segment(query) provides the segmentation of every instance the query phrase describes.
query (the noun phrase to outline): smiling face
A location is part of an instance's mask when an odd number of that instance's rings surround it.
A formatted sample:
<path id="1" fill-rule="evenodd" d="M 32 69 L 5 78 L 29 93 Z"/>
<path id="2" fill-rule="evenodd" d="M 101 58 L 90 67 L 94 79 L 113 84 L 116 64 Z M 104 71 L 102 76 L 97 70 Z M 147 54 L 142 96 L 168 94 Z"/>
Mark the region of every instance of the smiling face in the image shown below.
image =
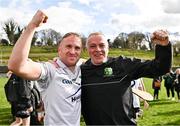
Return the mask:
<path id="1" fill-rule="evenodd" d="M 74 64 L 76 64 L 80 57 L 82 46 L 81 38 L 78 36 L 74 35 L 70 35 L 64 38 L 63 39 L 59 45 L 58 49 L 58 53 L 61 60 L 66 66 L 71 67 L 76 65 Z"/>
<path id="2" fill-rule="evenodd" d="M 99 33 L 93 33 L 88 37 L 87 44 L 87 50 L 91 59 L 91 62 L 95 65 L 100 65 L 108 60 L 107 59 L 107 58 L 109 50 L 108 43 L 103 34 Z"/>

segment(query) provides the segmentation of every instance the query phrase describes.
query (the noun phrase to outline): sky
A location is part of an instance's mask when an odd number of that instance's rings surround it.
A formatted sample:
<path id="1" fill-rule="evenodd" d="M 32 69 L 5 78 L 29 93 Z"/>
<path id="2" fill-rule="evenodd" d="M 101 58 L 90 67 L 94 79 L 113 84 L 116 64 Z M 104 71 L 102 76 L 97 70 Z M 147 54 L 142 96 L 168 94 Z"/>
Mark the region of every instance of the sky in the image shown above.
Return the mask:
<path id="1" fill-rule="evenodd" d="M 146 32 L 152 32 L 158 29 L 165 29 L 171 32 L 180 32 L 180 0 L 0 0 L 0 21 L 1 25 L 6 21 L 12 17 L 20 26 L 26 26 L 38 9 L 44 11 L 48 17 L 48 22 L 36 30 L 51 28 L 62 34 L 69 32 L 77 32 L 85 35 L 86 36 L 92 32 L 103 32 L 108 38 L 112 39 L 122 32 L 129 33 L 133 31 Z M 0 34 L 4 35 L 0 25 Z"/>

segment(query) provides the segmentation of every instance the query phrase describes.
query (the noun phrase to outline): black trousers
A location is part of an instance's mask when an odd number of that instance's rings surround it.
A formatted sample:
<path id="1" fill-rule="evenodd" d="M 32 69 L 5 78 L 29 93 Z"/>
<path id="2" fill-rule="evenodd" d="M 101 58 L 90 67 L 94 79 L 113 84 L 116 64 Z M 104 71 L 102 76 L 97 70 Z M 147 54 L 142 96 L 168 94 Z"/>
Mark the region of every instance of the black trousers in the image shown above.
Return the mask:
<path id="1" fill-rule="evenodd" d="M 170 91 L 173 98 L 175 94 L 174 93 L 174 87 L 173 86 L 171 87 L 166 87 L 167 98 L 168 97 L 170 97 Z"/>

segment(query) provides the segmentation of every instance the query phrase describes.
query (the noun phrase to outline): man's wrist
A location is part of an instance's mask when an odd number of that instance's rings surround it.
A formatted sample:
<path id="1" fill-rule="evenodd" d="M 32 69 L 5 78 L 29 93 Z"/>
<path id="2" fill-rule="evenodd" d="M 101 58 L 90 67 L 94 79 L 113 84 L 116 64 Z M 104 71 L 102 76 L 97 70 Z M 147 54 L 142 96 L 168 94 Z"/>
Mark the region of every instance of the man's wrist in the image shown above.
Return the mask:
<path id="1" fill-rule="evenodd" d="M 171 46 L 171 42 L 169 41 L 168 43 L 163 45 L 161 44 L 156 44 L 156 46 L 165 47 Z"/>
<path id="2" fill-rule="evenodd" d="M 31 30 L 33 30 L 37 28 L 36 24 L 30 23 L 29 23 L 26 28 L 26 29 Z"/>

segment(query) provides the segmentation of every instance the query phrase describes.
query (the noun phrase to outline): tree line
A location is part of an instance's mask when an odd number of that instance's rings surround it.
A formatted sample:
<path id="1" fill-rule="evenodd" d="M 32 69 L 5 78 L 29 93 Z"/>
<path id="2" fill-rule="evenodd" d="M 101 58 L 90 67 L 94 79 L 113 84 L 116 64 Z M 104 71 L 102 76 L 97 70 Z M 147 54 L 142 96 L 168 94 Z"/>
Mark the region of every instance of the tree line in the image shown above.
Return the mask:
<path id="1" fill-rule="evenodd" d="M 133 49 L 142 50 L 154 50 L 154 46 L 151 41 L 150 37 L 151 33 L 144 33 L 136 31 L 132 31 L 134 32 L 127 33 L 121 32 L 113 41 L 109 39 L 108 40 L 111 49 L 112 48 Z M 59 40 L 62 38 L 62 34 L 52 29 L 43 29 L 45 30 L 36 31 L 33 37 L 32 41 L 32 45 L 37 46 L 48 46 L 57 45 Z M 14 45 L 21 34 L 26 27 L 21 27 L 12 19 L 8 19 L 8 20 L 2 23 L 2 28 L 7 36 L 7 39 L 2 38 L 1 40 L 0 38 L 0 44 L 3 45 Z M 177 43 L 173 45 L 175 55 L 179 55 L 178 54 L 180 51 L 180 40 L 179 42 L 175 42 Z M 83 35 L 82 34 L 83 45 L 85 45 L 86 40 L 87 38 Z"/>

